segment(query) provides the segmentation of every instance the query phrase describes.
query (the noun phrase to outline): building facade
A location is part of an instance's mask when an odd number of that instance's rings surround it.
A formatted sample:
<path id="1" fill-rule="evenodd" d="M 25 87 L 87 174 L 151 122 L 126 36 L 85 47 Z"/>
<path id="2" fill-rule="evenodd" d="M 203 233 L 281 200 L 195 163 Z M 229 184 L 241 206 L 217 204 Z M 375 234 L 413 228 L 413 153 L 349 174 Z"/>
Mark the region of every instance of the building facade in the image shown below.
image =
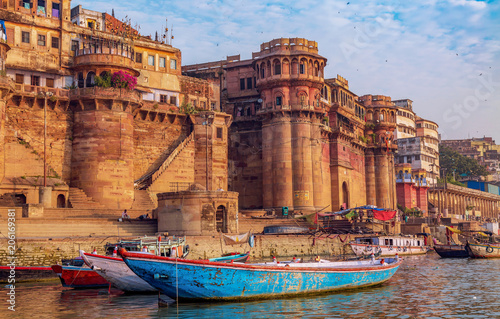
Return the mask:
<path id="1" fill-rule="evenodd" d="M 279 211 L 284 207 L 294 211 L 307 212 L 323 209 L 335 211 L 342 207 L 353 207 L 368 204 L 391 208 L 396 208 L 396 194 L 394 168 L 394 152 L 397 148 L 392 137 L 396 126 L 396 116 L 387 103 L 361 99 L 349 90 L 348 81 L 341 77 L 327 79 L 324 75 L 326 59 L 319 54 L 317 42 L 302 38 L 280 38 L 261 44 L 260 51 L 252 53 L 252 59 L 241 60 L 239 56 L 229 57 L 225 60 L 186 66 L 183 74 L 211 80 L 221 84 L 221 104 L 224 110 L 234 118 L 230 131 L 229 172 L 229 189 L 239 192 L 239 208 L 247 209 L 254 208 L 275 209 Z"/>
<path id="2" fill-rule="evenodd" d="M 12 198 L 12 205 L 41 203 L 46 207 L 99 208 L 149 210 L 157 206 L 156 193 L 185 190 L 192 184 L 198 184 L 208 190 L 227 189 L 227 132 L 232 119 L 230 115 L 209 111 L 219 107 L 219 86 L 215 83 L 181 75 L 181 51 L 162 40 L 153 40 L 140 34 L 126 21 L 121 21 L 107 14 L 84 9 L 80 6 L 72 8 L 69 0 L 25 0 L 6 2 L 0 11 L 0 18 L 5 24 L 5 40 L 0 45 L 0 56 L 5 76 L 1 76 L 0 86 L 4 93 L 0 102 L 0 161 L 0 194 L 5 202 Z M 97 83 L 108 75 L 136 79 L 135 88 L 109 87 Z"/>

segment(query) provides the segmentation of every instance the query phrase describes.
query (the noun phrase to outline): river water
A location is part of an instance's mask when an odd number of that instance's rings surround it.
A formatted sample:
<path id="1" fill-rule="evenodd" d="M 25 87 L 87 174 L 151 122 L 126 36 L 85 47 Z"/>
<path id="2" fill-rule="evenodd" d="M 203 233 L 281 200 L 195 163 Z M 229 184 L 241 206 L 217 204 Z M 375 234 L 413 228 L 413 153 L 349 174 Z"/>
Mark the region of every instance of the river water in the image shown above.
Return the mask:
<path id="1" fill-rule="evenodd" d="M 435 253 L 424 256 L 407 257 L 395 275 L 383 285 L 367 288 L 306 297 L 284 299 L 229 303 L 181 303 L 159 308 L 157 303 L 158 295 L 127 295 L 113 289 L 109 295 L 107 289 L 73 290 L 61 287 L 59 282 L 16 284 L 16 312 L 7 310 L 6 296 L 7 288 L 2 299 L 0 318 L 177 318 L 207 318 L 228 319 L 251 318 L 493 318 L 500 318 L 500 259 L 493 260 L 465 259 L 441 259 Z"/>

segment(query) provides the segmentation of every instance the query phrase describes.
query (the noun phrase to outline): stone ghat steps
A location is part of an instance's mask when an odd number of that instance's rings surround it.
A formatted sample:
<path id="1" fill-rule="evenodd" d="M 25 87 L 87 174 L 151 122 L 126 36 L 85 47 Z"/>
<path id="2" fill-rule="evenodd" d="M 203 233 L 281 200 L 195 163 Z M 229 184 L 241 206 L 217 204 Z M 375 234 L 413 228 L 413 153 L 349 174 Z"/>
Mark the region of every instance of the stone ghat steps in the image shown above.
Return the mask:
<path id="1" fill-rule="evenodd" d="M 47 220 L 37 219 L 16 219 L 16 238 L 56 238 L 73 237 L 118 236 L 154 236 L 157 231 L 157 220 L 151 220 L 139 221 L 133 220 L 131 221 L 119 222 L 115 219 L 69 219 L 51 219 Z M 4 234 L 8 234 L 7 223 L 3 221 L 0 225 L 0 231 Z"/>
<path id="2" fill-rule="evenodd" d="M 138 210 L 151 212 L 152 210 L 156 208 L 156 206 L 151 199 L 151 198 L 147 190 L 136 190 L 138 189 L 134 190 L 134 201 L 133 201 L 131 209 L 134 210 Z"/>
<path id="3" fill-rule="evenodd" d="M 91 197 L 87 196 L 85 192 L 82 189 L 71 187 L 69 189 L 69 201 L 71 205 L 73 208 L 84 209 L 101 209 L 105 208 L 102 204 L 95 202 Z"/>
<path id="4" fill-rule="evenodd" d="M 123 210 L 109 209 L 78 209 L 56 208 L 49 208 L 44 210 L 42 218 L 46 219 L 47 218 L 105 218 L 112 219 L 116 220 L 121 217 Z M 127 214 L 129 215 L 132 220 L 148 212 L 151 212 L 151 210 L 127 210 Z"/>

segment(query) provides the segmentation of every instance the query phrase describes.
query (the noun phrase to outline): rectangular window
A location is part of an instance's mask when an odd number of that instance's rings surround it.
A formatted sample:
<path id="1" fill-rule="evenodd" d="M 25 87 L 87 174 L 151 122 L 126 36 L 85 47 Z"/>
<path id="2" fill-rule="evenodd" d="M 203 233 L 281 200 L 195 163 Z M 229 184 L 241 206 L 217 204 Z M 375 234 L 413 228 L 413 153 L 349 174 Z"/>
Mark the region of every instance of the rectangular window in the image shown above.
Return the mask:
<path id="1" fill-rule="evenodd" d="M 45 7 L 45 0 L 40 0 L 36 1 L 38 2 L 37 10 L 37 14 L 45 16 L 46 12 Z"/>
<path id="2" fill-rule="evenodd" d="M 24 84 L 24 75 L 22 74 L 16 74 L 16 77 L 15 82 L 18 84 Z"/>
<path id="3" fill-rule="evenodd" d="M 253 78 L 247 78 L 247 89 L 252 89 L 253 82 Z"/>
<path id="4" fill-rule="evenodd" d="M 160 57 L 159 60 L 159 67 L 164 68 L 166 67 L 166 58 L 162 57 Z"/>
<path id="5" fill-rule="evenodd" d="M 175 59 L 171 59 L 173 60 L 170 60 L 170 69 L 172 70 L 176 70 L 177 68 L 177 61 Z"/>
<path id="6" fill-rule="evenodd" d="M 171 96 L 170 99 L 170 104 L 175 105 L 177 105 L 176 96 Z"/>
<path id="7" fill-rule="evenodd" d="M 142 53 L 137 52 L 136 55 L 136 62 L 138 63 L 142 63 Z"/>
<path id="8" fill-rule="evenodd" d="M 31 85 L 34 86 L 40 86 L 40 77 L 38 76 L 33 76 L 32 74 L 31 79 Z"/>
<path id="9" fill-rule="evenodd" d="M 299 69 L 300 74 L 305 74 L 305 65 L 304 64 L 300 64 L 300 71 Z"/>
<path id="10" fill-rule="evenodd" d="M 30 9 L 32 5 L 30 0 L 22 0 L 21 5 L 23 7 L 26 9 Z"/>
<path id="11" fill-rule="evenodd" d="M 54 3 L 53 1 L 52 6 L 52 17 L 57 18 L 61 17 L 59 15 L 60 7 L 60 3 Z"/>
<path id="12" fill-rule="evenodd" d="M 281 96 L 277 96 L 276 99 L 276 104 L 277 106 L 281 106 L 282 104 L 282 98 Z"/>
<path id="13" fill-rule="evenodd" d="M 54 88 L 54 79 L 52 78 L 47 78 L 46 81 L 46 87 Z"/>
<path id="14" fill-rule="evenodd" d="M 75 40 L 72 40 L 71 43 L 71 51 L 77 52 L 79 47 L 79 42 Z"/>
<path id="15" fill-rule="evenodd" d="M 245 90 L 245 79 L 240 79 L 240 90 Z"/>
<path id="16" fill-rule="evenodd" d="M 57 37 L 53 37 L 51 38 L 52 40 L 52 48 L 54 48 L 58 49 L 59 47 L 59 38 Z"/>
<path id="17" fill-rule="evenodd" d="M 222 139 L 223 137 L 223 129 L 221 127 L 217 127 L 216 132 L 216 138 L 218 139 Z"/>
<path id="18" fill-rule="evenodd" d="M 155 65 L 154 63 L 155 57 L 150 55 L 148 57 L 148 64 L 149 66 L 153 66 Z"/>
<path id="19" fill-rule="evenodd" d="M 160 95 L 160 102 L 163 103 L 167 103 L 168 97 L 167 95 Z"/>
<path id="20" fill-rule="evenodd" d="M 263 67 L 261 70 L 261 78 L 265 78 L 265 70 Z"/>
<path id="21" fill-rule="evenodd" d="M 44 35 L 38 35 L 38 45 L 41 46 L 45 46 L 46 44 L 46 36 Z"/>
<path id="22" fill-rule="evenodd" d="M 22 42 L 25 43 L 30 43 L 30 33 L 28 32 L 22 31 Z"/>

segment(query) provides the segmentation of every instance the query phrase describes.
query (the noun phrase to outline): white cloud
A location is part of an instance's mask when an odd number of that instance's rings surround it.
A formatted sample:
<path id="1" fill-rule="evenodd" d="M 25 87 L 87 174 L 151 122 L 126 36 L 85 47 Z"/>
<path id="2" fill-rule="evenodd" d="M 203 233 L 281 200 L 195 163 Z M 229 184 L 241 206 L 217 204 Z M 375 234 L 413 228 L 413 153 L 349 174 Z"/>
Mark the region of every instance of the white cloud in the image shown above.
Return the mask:
<path id="1" fill-rule="evenodd" d="M 328 59 L 326 77 L 335 77 L 338 73 L 349 80 L 351 90 L 360 96 L 367 93 L 389 95 L 395 99 L 408 98 L 414 100 L 414 110 L 420 116 L 437 122 L 448 137 L 458 138 L 467 137 L 467 131 L 479 131 L 493 136 L 500 141 L 500 130 L 495 122 L 500 116 L 500 87 L 495 87 L 486 100 L 479 101 L 480 106 L 466 118 L 462 116 L 460 128 L 442 114 L 470 100 L 478 83 L 479 73 L 499 74 L 500 60 L 499 3 L 467 0 L 440 0 L 379 2 L 375 0 L 365 1 L 346 1 L 306 0 L 297 2 L 252 0 L 207 0 L 159 1 L 153 3 L 127 0 L 123 1 L 111 0 L 106 2 L 87 0 L 80 2 L 85 8 L 110 12 L 113 7 L 118 19 L 127 15 L 132 18 L 132 24 L 139 23 L 143 34 L 153 34 L 161 29 L 166 17 L 169 22 L 169 29 L 173 23 L 175 39 L 173 44 L 182 50 L 183 64 L 199 63 L 224 59 L 227 55 L 240 54 L 245 59 L 251 58 L 251 53 L 259 50 L 261 43 L 280 37 L 304 37 L 318 42 L 320 54 Z M 353 49 L 347 55 L 345 48 Z"/>

